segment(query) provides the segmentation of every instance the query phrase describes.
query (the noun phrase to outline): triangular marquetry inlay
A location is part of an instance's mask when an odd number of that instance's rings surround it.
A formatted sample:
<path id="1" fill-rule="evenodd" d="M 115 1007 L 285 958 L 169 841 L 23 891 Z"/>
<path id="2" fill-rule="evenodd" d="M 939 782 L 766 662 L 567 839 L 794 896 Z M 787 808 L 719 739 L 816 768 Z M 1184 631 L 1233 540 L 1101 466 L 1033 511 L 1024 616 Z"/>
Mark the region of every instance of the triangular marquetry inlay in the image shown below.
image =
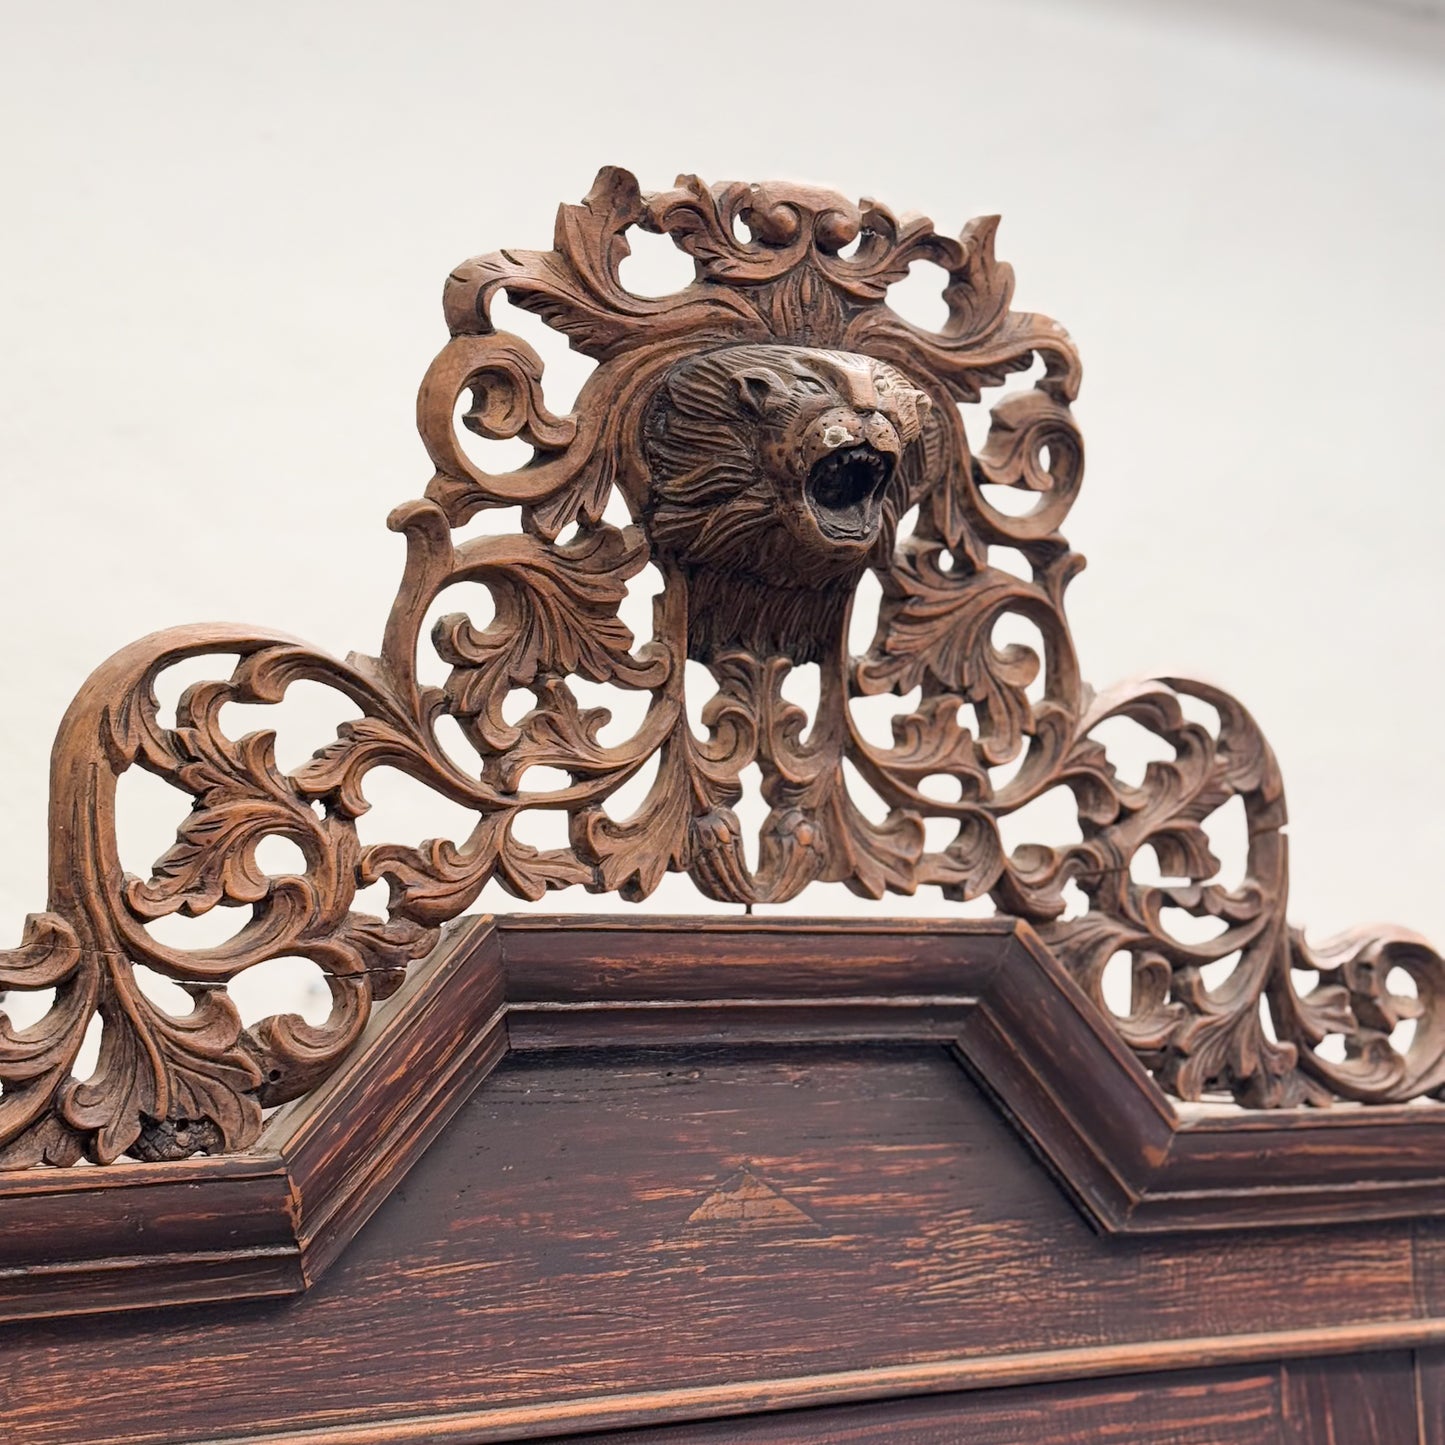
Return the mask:
<path id="1" fill-rule="evenodd" d="M 689 1215 L 686 1222 L 689 1227 L 721 1227 L 735 1229 L 758 1229 L 802 1226 L 816 1230 L 818 1222 L 775 1187 L 759 1177 L 748 1165 L 743 1167 L 702 1200 Z"/>

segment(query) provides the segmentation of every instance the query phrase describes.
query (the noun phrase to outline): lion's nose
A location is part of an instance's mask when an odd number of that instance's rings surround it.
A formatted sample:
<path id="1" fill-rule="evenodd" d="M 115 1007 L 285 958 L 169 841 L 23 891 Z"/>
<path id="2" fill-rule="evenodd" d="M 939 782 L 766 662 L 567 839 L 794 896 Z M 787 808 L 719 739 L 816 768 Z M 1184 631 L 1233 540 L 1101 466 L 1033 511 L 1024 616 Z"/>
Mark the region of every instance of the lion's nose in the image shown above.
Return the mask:
<path id="1" fill-rule="evenodd" d="M 879 395 L 871 369 L 857 368 L 849 368 L 842 377 L 842 390 L 848 404 L 860 412 L 876 411 L 880 404 Z"/>

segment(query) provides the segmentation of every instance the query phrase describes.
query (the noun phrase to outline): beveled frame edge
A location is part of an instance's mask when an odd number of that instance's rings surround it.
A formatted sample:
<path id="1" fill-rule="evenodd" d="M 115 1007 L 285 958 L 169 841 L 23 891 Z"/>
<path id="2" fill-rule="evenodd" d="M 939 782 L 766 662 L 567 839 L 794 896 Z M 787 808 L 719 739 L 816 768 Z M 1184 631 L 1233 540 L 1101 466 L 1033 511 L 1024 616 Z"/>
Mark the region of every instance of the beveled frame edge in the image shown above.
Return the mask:
<path id="1" fill-rule="evenodd" d="M 413 968 L 388 1008 L 376 1012 L 347 1063 L 319 1089 L 275 1113 L 254 1150 L 236 1155 L 106 1168 L 0 1171 L 0 1321 L 302 1294 L 316 1281 L 506 1051 L 501 966 L 494 919 L 481 915 L 452 924 L 431 956 Z"/>
<path id="2" fill-rule="evenodd" d="M 915 1041 L 947 1047 L 1015 1128 L 1098 1231 L 1124 1234 L 1315 1225 L 1445 1216 L 1445 1116 L 1419 1106 L 1240 1112 L 1185 1119 L 1029 927 L 1019 921 L 516 916 L 461 919 L 373 1021 L 346 1065 L 320 1089 L 274 1114 L 255 1150 L 245 1154 L 106 1169 L 0 1171 L 0 1322 L 302 1293 L 316 1281 L 505 1054 L 594 1046 Z"/>

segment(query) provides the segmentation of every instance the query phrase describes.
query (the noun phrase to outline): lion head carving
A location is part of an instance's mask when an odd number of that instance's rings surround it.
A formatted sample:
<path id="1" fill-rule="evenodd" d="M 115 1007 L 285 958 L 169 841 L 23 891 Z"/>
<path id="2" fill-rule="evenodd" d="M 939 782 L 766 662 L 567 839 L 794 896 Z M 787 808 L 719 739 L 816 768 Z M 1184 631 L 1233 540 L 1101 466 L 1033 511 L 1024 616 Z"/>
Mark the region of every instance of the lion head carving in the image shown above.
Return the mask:
<path id="1" fill-rule="evenodd" d="M 646 420 L 645 451 L 651 477 L 646 517 L 653 545 L 692 579 L 688 650 L 705 658 L 728 644 L 813 661 L 865 565 L 892 549 L 895 524 L 912 491 L 904 461 L 923 429 L 931 399 L 895 367 L 865 356 L 782 345 L 742 345 L 704 353 L 677 364 L 665 377 Z"/>

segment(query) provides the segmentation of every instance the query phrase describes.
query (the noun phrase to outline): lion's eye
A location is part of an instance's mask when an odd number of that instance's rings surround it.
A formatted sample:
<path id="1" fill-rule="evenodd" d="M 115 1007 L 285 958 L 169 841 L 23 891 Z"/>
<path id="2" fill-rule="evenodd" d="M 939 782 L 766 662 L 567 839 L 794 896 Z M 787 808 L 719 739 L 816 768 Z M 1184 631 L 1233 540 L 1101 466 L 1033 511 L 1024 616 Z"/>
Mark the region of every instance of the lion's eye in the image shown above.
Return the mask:
<path id="1" fill-rule="evenodd" d="M 798 388 L 807 393 L 817 395 L 825 394 L 827 389 L 824 384 L 815 378 L 805 376 L 798 378 Z"/>
<path id="2" fill-rule="evenodd" d="M 891 383 L 887 377 L 879 377 L 875 383 L 875 389 L 877 393 L 884 394 L 892 390 Z"/>

